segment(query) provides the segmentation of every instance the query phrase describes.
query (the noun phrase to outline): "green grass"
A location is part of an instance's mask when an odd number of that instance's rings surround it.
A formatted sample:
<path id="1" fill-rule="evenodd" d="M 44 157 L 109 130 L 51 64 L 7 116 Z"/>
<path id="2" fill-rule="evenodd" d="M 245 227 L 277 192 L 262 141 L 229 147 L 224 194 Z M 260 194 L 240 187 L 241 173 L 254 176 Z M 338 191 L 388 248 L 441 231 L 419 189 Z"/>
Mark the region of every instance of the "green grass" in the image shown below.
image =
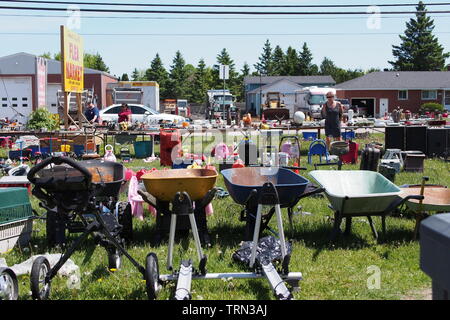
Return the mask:
<path id="1" fill-rule="evenodd" d="M 303 210 L 313 215 L 297 215 L 291 227 L 284 211 L 286 238 L 293 240 L 293 250 L 290 271 L 302 271 L 301 291 L 294 293 L 295 299 L 399 299 L 413 291 L 430 287 L 431 281 L 419 268 L 419 243 L 412 239 L 415 220 L 409 215 L 387 217 L 387 236 L 375 241 L 366 218 L 354 218 L 351 235 L 330 243 L 328 238 L 332 229 L 332 213 L 325 198 L 309 198 L 300 200 Z M 66 278 L 57 276 L 52 283 L 51 299 L 146 299 L 145 283 L 136 268 L 123 256 L 123 269 L 113 273 L 107 269 L 107 257 L 105 249 L 96 246 L 90 238 L 71 258 L 81 269 L 81 290 L 67 288 Z M 231 256 L 238 247 L 243 237 L 245 226 L 239 219 L 241 207 L 228 198 L 213 200 L 214 214 L 208 218 L 208 226 L 213 244 L 204 250 L 208 257 L 207 272 L 233 272 L 248 271 L 243 266 L 233 262 Z M 267 281 L 263 279 L 247 280 L 230 279 L 222 280 L 192 281 L 192 299 L 249 300 L 274 299 Z M 150 252 L 157 253 L 161 273 L 166 273 L 167 239 L 158 248 L 150 244 L 155 231 L 155 219 L 147 214 L 144 221 L 134 220 L 134 241 L 127 248 L 130 254 L 143 264 L 146 256 Z M 401 173 L 396 176 L 396 185 L 420 183 L 423 175 L 430 176 L 430 183 L 449 184 L 449 165 L 439 160 L 426 159 L 424 174 Z M 35 221 L 32 240 L 28 248 L 16 248 L 3 256 L 9 265 L 21 262 L 33 255 L 48 252 L 45 241 L 45 221 Z M 183 259 L 192 258 L 197 266 L 196 252 L 193 240 L 189 237 L 177 239 L 174 255 L 174 267 Z M 367 281 L 371 274 L 367 272 L 369 266 L 377 266 L 381 271 L 380 289 L 368 289 Z M 20 281 L 20 299 L 30 299 L 29 276 L 21 276 Z M 157 299 L 170 299 L 174 293 L 175 283 L 169 283 L 163 289 Z M 126 166 L 136 169 L 143 167 L 147 168 L 159 165 L 145 163 L 141 160 L 134 160 Z M 361 145 L 372 140 L 383 141 L 383 135 L 375 134 L 366 140 L 357 140 Z M 302 165 L 306 165 L 306 154 L 309 143 L 302 143 Z M 381 231 L 381 219 L 375 216 L 374 220 L 377 230 Z M 43 213 L 34 197 L 31 204 L 39 213 Z M 224 187 L 223 177 L 219 175 L 217 186 Z M 346 165 L 344 169 L 358 169 L 360 165 Z M 274 217 L 270 225 L 276 230 L 276 222 Z M 313 167 L 308 165 L 308 172 Z M 301 172 L 307 178 L 307 173 Z"/>

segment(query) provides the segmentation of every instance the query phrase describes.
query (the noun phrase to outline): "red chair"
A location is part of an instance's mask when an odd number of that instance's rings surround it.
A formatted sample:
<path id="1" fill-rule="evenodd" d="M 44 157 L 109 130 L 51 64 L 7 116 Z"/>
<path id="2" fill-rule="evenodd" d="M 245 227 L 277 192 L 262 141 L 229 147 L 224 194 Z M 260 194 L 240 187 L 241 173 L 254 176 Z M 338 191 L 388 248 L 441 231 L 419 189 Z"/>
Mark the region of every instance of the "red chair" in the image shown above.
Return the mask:
<path id="1" fill-rule="evenodd" d="M 350 164 L 354 164 L 358 162 L 358 151 L 359 147 L 358 143 L 351 141 L 349 143 L 349 151 L 348 153 L 341 156 L 341 160 L 343 163 Z"/>

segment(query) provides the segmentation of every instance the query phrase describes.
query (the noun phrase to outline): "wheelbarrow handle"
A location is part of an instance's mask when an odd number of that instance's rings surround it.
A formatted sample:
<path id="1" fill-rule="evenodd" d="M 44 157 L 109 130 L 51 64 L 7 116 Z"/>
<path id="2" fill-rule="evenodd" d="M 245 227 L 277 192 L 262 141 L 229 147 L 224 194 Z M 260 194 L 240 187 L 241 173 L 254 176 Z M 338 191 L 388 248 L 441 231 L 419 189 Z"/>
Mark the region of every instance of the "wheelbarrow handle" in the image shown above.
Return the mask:
<path id="1" fill-rule="evenodd" d="M 145 202 L 149 204 L 155 208 L 157 208 L 157 206 L 155 202 L 153 200 L 153 196 L 152 196 L 147 192 L 142 190 L 138 190 L 137 192 L 142 198 Z"/>
<path id="2" fill-rule="evenodd" d="M 302 170 L 304 171 L 308 169 L 306 167 L 290 166 L 281 166 L 281 168 L 292 170 Z"/>
<path id="3" fill-rule="evenodd" d="M 218 190 L 216 187 L 215 187 L 208 191 L 208 193 L 201 199 L 200 204 L 200 208 L 203 208 L 207 206 L 214 198 Z"/>
<path id="4" fill-rule="evenodd" d="M 65 163 L 82 173 L 88 180 L 90 182 L 92 178 L 92 174 L 85 167 L 81 165 L 77 162 L 67 157 L 62 157 L 56 156 L 58 157 L 51 157 L 44 160 L 32 168 L 30 170 L 27 175 L 27 178 L 31 183 L 35 183 L 36 181 L 35 177 L 36 173 L 48 166 L 48 165 L 53 164 L 59 165 L 63 163 Z"/>
<path id="5" fill-rule="evenodd" d="M 384 212 L 386 215 L 393 211 L 394 209 L 398 207 L 404 203 L 409 200 L 418 200 L 420 201 L 424 199 L 424 196 L 422 195 L 408 195 L 406 197 L 394 200 L 388 207 Z"/>

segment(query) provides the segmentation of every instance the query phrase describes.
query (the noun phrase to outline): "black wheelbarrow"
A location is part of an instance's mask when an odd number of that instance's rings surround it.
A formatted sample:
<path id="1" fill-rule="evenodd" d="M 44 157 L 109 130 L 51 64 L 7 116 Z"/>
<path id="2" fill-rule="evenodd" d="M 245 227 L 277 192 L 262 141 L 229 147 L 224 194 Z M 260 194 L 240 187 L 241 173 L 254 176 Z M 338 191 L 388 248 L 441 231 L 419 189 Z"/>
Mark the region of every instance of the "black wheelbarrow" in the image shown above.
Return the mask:
<path id="1" fill-rule="evenodd" d="M 34 186 L 32 194 L 41 200 L 41 206 L 54 213 L 60 221 L 70 221 L 78 217 L 83 225 L 81 236 L 69 246 L 56 264 L 51 268 L 47 259 L 43 256 L 36 258 L 33 263 L 30 278 L 31 290 L 33 299 L 43 300 L 49 298 L 51 283 L 58 271 L 87 237 L 92 233 L 97 242 L 107 250 L 110 271 L 114 271 L 121 267 L 121 256 L 125 255 L 142 274 L 148 285 L 149 271 L 132 258 L 124 248 L 124 240 L 122 234 L 123 228 L 114 212 L 112 203 L 117 199 L 120 188 L 124 178 L 124 166 L 119 163 L 95 161 L 77 162 L 69 158 L 63 157 L 52 157 L 46 159 L 31 169 L 27 177 Z"/>

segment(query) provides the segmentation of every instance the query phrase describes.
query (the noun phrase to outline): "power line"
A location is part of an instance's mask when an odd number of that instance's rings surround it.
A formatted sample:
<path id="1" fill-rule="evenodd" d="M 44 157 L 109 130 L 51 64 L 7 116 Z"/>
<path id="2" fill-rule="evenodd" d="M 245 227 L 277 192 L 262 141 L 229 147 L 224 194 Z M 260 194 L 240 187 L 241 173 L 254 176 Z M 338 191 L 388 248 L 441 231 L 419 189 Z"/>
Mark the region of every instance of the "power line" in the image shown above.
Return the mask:
<path id="1" fill-rule="evenodd" d="M 295 17 L 297 18 L 291 17 L 242 17 L 165 17 L 143 16 L 94 16 L 84 15 L 79 18 L 84 19 L 133 19 L 156 20 L 314 20 L 318 19 L 325 20 L 338 20 L 343 18 L 337 17 Z M 70 17 L 70 13 L 67 15 L 51 15 L 41 14 L 43 15 L 35 14 L 0 14 L 0 16 L 13 17 L 26 17 L 49 18 L 66 18 Z M 382 19 L 402 19 L 411 17 L 410 16 L 403 16 L 386 16 Z M 428 15 L 428 17 L 433 18 L 447 18 L 447 15 Z M 346 19 L 367 19 L 367 17 L 357 17 L 354 16 L 350 17 L 346 17 Z"/>
<path id="2" fill-rule="evenodd" d="M 122 9 L 118 10 L 110 9 L 99 9 L 79 8 L 79 12 L 98 12 L 121 13 L 128 13 L 173 14 L 197 14 L 220 15 L 373 15 L 373 12 L 359 11 L 288 11 L 290 12 L 283 11 L 279 12 L 269 11 L 192 11 L 194 10 L 186 11 L 164 10 L 142 10 Z M 67 8 L 41 7 L 24 7 L 0 6 L 0 9 L 15 10 L 46 11 L 67 11 Z M 381 15 L 410 14 L 425 13 L 429 14 L 436 13 L 450 13 L 450 10 L 440 10 L 428 11 L 381 11 L 376 13 Z"/>
<path id="3" fill-rule="evenodd" d="M 352 33 L 346 32 L 337 32 L 335 33 L 80 33 L 80 35 L 85 36 L 156 36 L 180 36 L 184 37 L 191 36 L 234 36 L 232 37 L 241 36 L 337 36 L 360 35 L 365 36 L 388 35 L 400 35 L 396 32 L 375 32 L 371 33 L 365 32 L 356 32 Z M 0 32 L 0 35 L 15 35 L 44 36 L 59 36 L 59 33 L 33 32 L 35 33 L 23 32 Z M 432 32 L 435 34 L 450 34 L 450 30 L 449 32 L 442 31 L 444 32 Z"/>
<path id="4" fill-rule="evenodd" d="M 253 5 L 247 4 L 238 5 L 234 4 L 178 4 L 156 3 L 122 3 L 100 2 L 92 2 L 66 1 L 44 1 L 38 0 L 34 1 L 30 0 L 12 0 L 8 1 L 0 1 L 1 2 L 31 3 L 40 4 L 50 4 L 79 5 L 108 6 L 123 6 L 146 7 L 185 7 L 208 8 L 357 8 L 373 6 L 382 7 L 405 7 L 412 6 L 416 7 L 418 3 L 411 3 L 375 4 L 323 4 L 319 5 L 307 4 L 300 5 L 284 4 Z M 425 6 L 445 6 L 450 5 L 450 3 L 429 3 Z"/>

